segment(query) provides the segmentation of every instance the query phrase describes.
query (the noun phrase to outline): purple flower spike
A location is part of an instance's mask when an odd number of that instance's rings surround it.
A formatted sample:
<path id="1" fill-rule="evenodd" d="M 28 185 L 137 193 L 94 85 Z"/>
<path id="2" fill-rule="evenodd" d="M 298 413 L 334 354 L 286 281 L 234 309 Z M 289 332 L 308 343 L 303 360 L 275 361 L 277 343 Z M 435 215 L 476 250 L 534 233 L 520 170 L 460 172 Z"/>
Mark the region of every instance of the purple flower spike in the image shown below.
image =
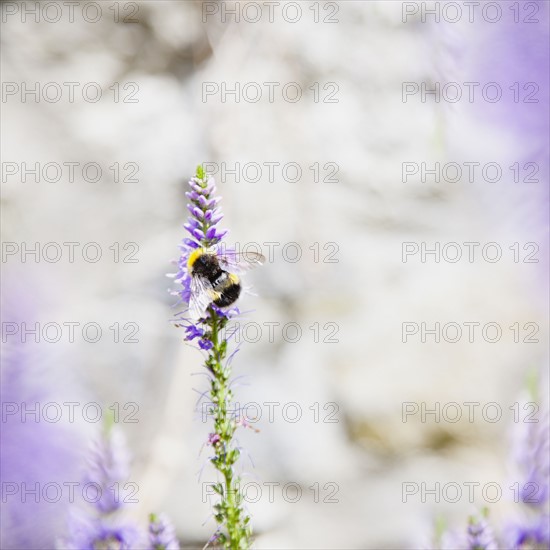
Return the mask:
<path id="1" fill-rule="evenodd" d="M 129 474 L 129 454 L 122 434 L 116 426 L 107 426 L 102 436 L 94 444 L 88 460 L 88 471 L 83 482 L 97 488 L 98 499 L 86 499 L 85 509 L 75 508 L 69 516 L 69 537 L 58 545 L 59 549 L 76 550 L 131 550 L 141 547 L 142 533 L 135 524 L 123 520 L 115 513 L 127 504 L 125 490 L 119 490 L 119 487 L 125 488 L 125 482 Z"/>
<path id="2" fill-rule="evenodd" d="M 201 308 L 189 308 L 194 310 L 193 319 L 185 318 L 185 311 L 177 319 L 177 325 L 185 327 L 187 341 L 196 340 L 205 357 L 205 364 L 211 383 L 209 398 L 215 409 L 214 431 L 208 435 L 207 444 L 213 447 L 214 454 L 209 459 L 214 468 L 222 475 L 224 481 L 216 484 L 216 491 L 220 500 L 215 506 L 214 517 L 218 525 L 217 531 L 207 544 L 217 540 L 223 548 L 250 549 L 252 532 L 249 517 L 242 504 L 243 498 L 234 498 L 233 494 L 239 494 L 239 477 L 235 468 L 240 452 L 233 439 L 237 424 L 230 412 L 232 407 L 231 372 L 230 360 L 226 361 L 229 337 L 225 331 L 231 318 L 239 312 L 237 308 L 221 309 L 215 305 L 215 289 L 207 287 L 200 276 L 193 282 L 188 264 L 192 253 L 194 262 L 201 256 L 194 251 L 199 247 L 209 253 L 218 253 L 223 246 L 222 239 L 228 232 L 216 226 L 222 218 L 220 209 L 216 207 L 220 199 L 216 195 L 216 186 L 213 178 L 207 176 L 200 165 L 196 175 L 189 183 L 192 192 L 187 194 L 190 200 L 187 208 L 192 216 L 185 227 L 197 241 L 184 238 L 175 281 L 181 285 L 178 293 L 182 301 L 189 304 L 192 295 L 191 286 L 205 285 L 205 292 L 197 294 L 197 300 L 201 301 Z M 151 540 L 150 550 L 162 550 L 172 548 L 165 539 L 159 539 L 162 530 L 152 520 L 150 534 L 156 538 Z M 175 540 L 170 531 L 170 540 Z"/>
<path id="3" fill-rule="evenodd" d="M 468 546 L 469 550 L 498 550 L 498 547 L 491 529 L 485 519 L 470 518 L 470 520 L 467 531 Z"/>
<path id="4" fill-rule="evenodd" d="M 90 455 L 88 472 L 86 478 L 87 482 L 101 488 L 101 495 L 95 505 L 101 513 L 110 513 L 120 508 L 123 500 L 111 487 L 129 478 L 129 454 L 122 433 L 113 425 L 104 437 L 94 442 Z"/>
<path id="5" fill-rule="evenodd" d="M 149 520 L 149 550 L 179 550 L 180 546 L 175 533 L 174 527 L 165 515 L 159 515 L 151 514 Z"/>
<path id="6" fill-rule="evenodd" d="M 524 431 L 520 435 L 520 439 L 517 451 L 518 464 L 524 476 L 524 481 L 521 488 L 520 495 L 521 501 L 534 508 L 542 509 L 549 500 L 550 492 L 550 418 L 548 409 L 544 407 L 538 414 L 535 422 L 523 423 L 520 428 Z"/>
<path id="7" fill-rule="evenodd" d="M 209 248 L 219 244 L 228 232 L 217 227 L 223 216 L 216 205 L 221 198 L 215 196 L 216 192 L 215 180 L 211 176 L 207 180 L 200 168 L 197 176 L 192 178 L 189 183 L 191 189 L 186 194 L 190 201 L 187 208 L 191 215 L 184 227 L 192 238 L 184 238 L 181 245 L 182 253 L 178 263 L 178 272 L 175 280 L 182 285 L 178 293 L 182 301 L 188 303 L 191 295 L 190 287 L 191 281 L 187 268 L 187 262 L 190 254 L 197 248 Z M 212 349 L 212 344 L 204 335 L 204 331 L 196 330 L 190 333 L 189 328 L 185 339 L 189 341 L 198 338 L 202 338 L 199 342 L 199 347 L 206 351 Z"/>
<path id="8" fill-rule="evenodd" d="M 518 499 L 521 504 L 514 516 L 507 523 L 505 530 L 505 539 L 508 547 L 515 550 L 540 549 L 550 547 L 550 518 L 549 514 L 550 476 L 550 419 L 548 403 L 544 400 L 540 405 L 535 417 L 528 422 L 519 423 L 516 427 L 514 444 L 515 450 L 514 457 L 517 464 L 519 477 L 519 490 Z M 538 401 L 537 393 L 534 389 L 532 397 L 533 401 Z"/>

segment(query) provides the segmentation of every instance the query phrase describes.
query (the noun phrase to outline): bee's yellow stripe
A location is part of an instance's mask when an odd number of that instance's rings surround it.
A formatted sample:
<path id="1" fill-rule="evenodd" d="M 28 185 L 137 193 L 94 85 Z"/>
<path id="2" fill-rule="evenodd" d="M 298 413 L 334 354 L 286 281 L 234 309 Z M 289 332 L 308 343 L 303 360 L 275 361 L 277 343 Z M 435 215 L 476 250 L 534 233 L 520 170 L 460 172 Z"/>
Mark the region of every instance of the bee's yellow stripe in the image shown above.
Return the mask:
<path id="1" fill-rule="evenodd" d="M 200 256 L 204 254 L 204 249 L 200 248 L 193 250 L 188 259 L 187 265 L 188 271 L 192 267 L 195 262 Z"/>
<path id="2" fill-rule="evenodd" d="M 238 284 L 240 281 L 239 277 L 236 275 L 232 273 L 229 273 L 228 276 L 229 280 L 234 284 Z"/>

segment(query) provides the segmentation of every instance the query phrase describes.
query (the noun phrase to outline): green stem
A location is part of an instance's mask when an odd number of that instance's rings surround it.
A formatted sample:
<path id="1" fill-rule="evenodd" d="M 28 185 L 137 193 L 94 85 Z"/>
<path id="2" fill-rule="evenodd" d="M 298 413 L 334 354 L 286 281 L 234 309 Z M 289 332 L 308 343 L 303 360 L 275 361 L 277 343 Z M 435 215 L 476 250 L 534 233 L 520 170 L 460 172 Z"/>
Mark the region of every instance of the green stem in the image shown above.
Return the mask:
<path id="1" fill-rule="evenodd" d="M 231 372 L 228 366 L 224 368 L 223 364 L 226 354 L 227 342 L 220 338 L 220 333 L 227 323 L 226 319 L 217 315 L 214 311 L 210 310 L 209 329 L 213 347 L 205 365 L 214 373 L 211 385 L 211 400 L 214 405 L 214 432 L 219 438 L 213 445 L 216 455 L 210 460 L 223 477 L 226 486 L 219 487 L 220 501 L 215 507 L 216 512 L 215 516 L 218 523 L 225 531 L 220 534 L 219 540 L 228 550 L 247 550 L 250 546 L 251 530 L 248 525 L 249 520 L 241 506 L 242 499 L 239 489 L 239 478 L 234 475 L 233 467 L 239 456 L 238 449 L 233 448 L 232 440 L 236 427 L 236 422 L 229 413 L 232 397 L 232 393 L 228 386 Z"/>

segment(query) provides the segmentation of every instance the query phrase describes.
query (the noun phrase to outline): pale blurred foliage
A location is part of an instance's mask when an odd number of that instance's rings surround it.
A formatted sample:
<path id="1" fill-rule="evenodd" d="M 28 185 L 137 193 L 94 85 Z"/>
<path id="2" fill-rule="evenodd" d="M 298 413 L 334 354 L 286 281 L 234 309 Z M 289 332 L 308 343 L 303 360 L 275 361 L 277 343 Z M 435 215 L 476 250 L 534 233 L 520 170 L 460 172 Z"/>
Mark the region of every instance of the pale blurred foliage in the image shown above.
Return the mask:
<path id="1" fill-rule="evenodd" d="M 243 299 L 250 322 L 298 322 L 304 331 L 301 342 L 286 343 L 277 331 L 276 343 L 245 344 L 234 362 L 235 375 L 246 375 L 246 385 L 236 387 L 239 402 L 299 402 L 305 415 L 299 423 L 259 421 L 260 433 L 244 430 L 240 438 L 255 466 L 243 454 L 243 466 L 255 482 L 300 482 L 305 493 L 298 504 L 285 503 L 277 490 L 275 503 L 250 504 L 259 548 L 413 548 L 437 513 L 459 520 L 473 510 L 466 498 L 455 504 L 401 500 L 402 482 L 504 481 L 507 421 L 441 424 L 401 421 L 402 401 L 500 403 L 507 419 L 527 370 L 545 360 L 547 315 L 540 306 L 536 266 L 500 262 L 404 264 L 401 260 L 402 241 L 497 241 L 506 245 L 540 238 L 507 221 L 515 205 L 503 199 L 497 185 L 481 181 L 457 185 L 400 181 L 402 161 L 515 161 L 513 136 L 479 123 L 469 110 L 427 102 L 401 102 L 401 82 L 443 79 L 442 72 L 461 73 L 449 60 L 465 38 L 420 24 L 402 25 L 399 2 L 341 2 L 338 24 L 314 24 L 310 12 L 297 23 L 222 24 L 216 17 L 202 24 L 200 3 L 140 2 L 139 24 L 116 24 L 106 17 L 96 24 L 6 24 L 3 30 L 2 72 L 4 81 L 96 81 L 106 90 L 114 81 L 139 84 L 139 104 L 114 103 L 108 95 L 100 102 L 3 104 L 3 161 L 100 163 L 103 167 L 133 161 L 139 164 L 139 184 L 33 183 L 3 185 L 3 240 L 99 242 L 107 255 L 112 243 L 138 242 L 139 264 L 83 263 L 24 264 L 31 276 L 38 274 L 56 304 L 42 320 L 99 321 L 106 333 L 98 344 L 66 344 L 63 367 L 87 389 L 83 395 L 106 404 L 138 402 L 140 423 L 123 425 L 136 457 L 133 477 L 140 485 L 141 518 L 151 510 L 167 512 L 185 543 L 199 545 L 214 530 L 208 504 L 202 502 L 197 473 L 207 461 L 208 449 L 197 456 L 209 430 L 193 409 L 207 378 L 190 375 L 201 371 L 201 355 L 182 342 L 182 333 L 168 323 L 174 312 L 165 274 L 171 271 L 186 216 L 184 184 L 199 162 L 298 162 L 305 169 L 302 182 L 219 183 L 231 240 L 241 242 L 299 242 L 305 254 L 299 263 L 284 262 L 280 254 L 248 278 L 258 296 Z M 339 104 L 312 103 L 310 96 L 297 103 L 200 101 L 202 82 L 297 81 L 305 91 L 314 82 L 337 82 Z M 498 321 L 506 330 L 501 343 L 401 343 L 401 322 Z M 539 322 L 541 345 L 514 344 L 507 327 L 514 323 Z M 139 323 L 139 344 L 113 344 L 107 327 L 118 321 Z M 335 161 L 340 165 L 339 184 L 312 183 L 308 165 Z M 333 241 L 339 245 L 338 264 L 314 263 L 308 246 Z M 309 325 L 338 322 L 338 344 L 314 343 Z M 339 403 L 338 424 L 313 423 L 311 404 Z M 338 504 L 314 503 L 309 485 L 339 484 Z M 497 520 L 505 501 L 494 507 Z M 200 481 L 212 480 L 206 468 Z"/>

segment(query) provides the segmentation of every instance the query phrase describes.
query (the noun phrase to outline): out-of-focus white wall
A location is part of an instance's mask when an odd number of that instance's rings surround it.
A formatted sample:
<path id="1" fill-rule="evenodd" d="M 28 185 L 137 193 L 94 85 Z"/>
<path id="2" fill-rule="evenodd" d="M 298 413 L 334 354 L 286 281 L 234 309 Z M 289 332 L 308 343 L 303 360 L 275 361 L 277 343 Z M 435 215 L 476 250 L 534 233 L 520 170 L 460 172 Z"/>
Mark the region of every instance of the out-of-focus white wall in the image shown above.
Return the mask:
<path id="1" fill-rule="evenodd" d="M 527 370 L 546 360 L 547 313 L 541 308 L 542 278 L 538 265 L 514 262 L 510 245 L 541 240 L 540 227 L 524 223 L 531 215 L 516 215 L 522 198 L 506 199 L 510 172 L 498 183 L 485 182 L 479 170 L 472 182 L 421 181 L 417 175 L 402 182 L 403 162 L 501 162 L 504 167 L 520 160 L 522 142 L 475 112 L 475 105 L 403 99 L 403 82 L 462 80 L 472 74 L 471 41 L 482 43 L 486 25 L 459 24 L 445 29 L 413 17 L 404 25 L 401 2 L 320 2 L 321 19 L 336 6 L 338 23 L 314 23 L 313 2 L 301 2 L 302 17 L 294 24 L 277 14 L 273 23 L 222 22 L 218 13 L 207 17 L 201 2 L 139 2 L 136 23 L 115 23 L 107 5 L 98 23 L 77 22 L 25 22 L 13 15 L 2 28 L 2 72 L 5 83 L 98 83 L 104 94 L 98 102 L 83 101 L 79 84 L 72 104 L 65 95 L 58 103 L 10 95 L 2 105 L 3 162 L 78 163 L 72 183 L 65 170 L 59 182 L 9 176 L 2 186 L 3 241 L 22 243 L 79 242 L 73 264 L 65 252 L 57 263 L 10 256 L 1 267 L 28 282 L 27 292 L 47 295 L 49 305 L 38 299 L 33 321 L 99 323 L 104 334 L 98 343 L 60 341 L 55 348 L 62 358 L 56 367 L 70 379 L 74 399 L 138 404 L 137 423 L 122 423 L 135 457 L 133 479 L 138 481 L 141 518 L 151 510 L 165 510 L 175 522 L 181 541 L 192 546 L 207 540 L 214 528 L 201 483 L 214 479 L 206 464 L 209 450 L 199 451 L 210 429 L 194 406 L 206 387 L 200 353 L 183 342 L 183 332 L 171 326 L 174 298 L 167 291 L 186 217 L 184 186 L 198 163 L 259 163 L 263 176 L 255 183 L 253 166 L 237 183 L 231 174 L 216 173 L 231 243 L 280 243 L 267 264 L 247 278 L 257 295 L 243 298 L 246 321 L 263 327 L 259 342 L 245 343 L 234 361 L 237 401 L 261 404 L 260 433 L 242 429 L 243 467 L 248 479 L 264 489 L 259 503 L 249 503 L 259 548 L 415 548 L 437 514 L 459 521 L 474 508 L 465 498 L 454 504 L 402 497 L 403 483 L 506 482 L 506 436 L 513 419 L 508 407 L 517 401 Z M 402 403 L 497 402 L 505 412 L 501 421 L 421 422 L 418 414 L 403 423 Z M 403 261 L 403 243 L 437 242 L 479 242 L 475 262 L 420 261 L 418 253 Z M 465 335 L 456 343 L 421 341 L 417 334 L 403 343 L 403 323 L 460 323 Z M 204 95 L 205 82 L 215 86 L 257 83 L 264 94 L 257 103 Z M 504 331 L 499 343 L 467 339 L 464 322 L 498 323 Z M 538 324 L 538 344 L 515 343 L 510 325 Z M 113 343 L 113 323 L 136 323 L 138 343 Z M 504 257 L 493 264 L 478 254 L 486 242 L 500 242 Z M 291 81 L 300 84 L 304 97 L 295 103 L 280 99 L 282 87 Z M 96 264 L 83 260 L 80 250 L 90 242 L 99 243 L 103 256 Z M 284 500 L 281 486 L 296 482 L 304 493 L 296 504 Z M 280 166 L 297 162 L 303 173 L 299 182 L 286 181 Z M 287 403 L 297 403 L 303 415 L 298 422 L 285 421 L 281 412 Z M 103 178 L 93 184 L 80 168 L 89 162 L 101 165 Z M 299 341 L 284 340 L 281 326 L 297 322 L 303 334 Z M 283 244 L 297 242 L 303 255 L 295 264 L 282 254 Z M 310 167 L 319 162 L 323 180 L 336 165 L 335 182 L 315 182 Z M 336 104 L 313 101 L 315 82 L 322 99 L 335 90 Z M 130 182 L 113 182 L 115 162 Z M 280 83 L 271 103 L 264 82 Z M 504 499 L 494 506 L 497 519 L 506 512 Z M 280 403 L 270 423 L 267 402 Z M 270 503 L 265 483 L 278 482 Z M 269 182 L 268 162 L 280 163 Z M 279 322 L 271 343 L 267 324 Z M 116 252 L 137 263 L 114 262 Z M 313 486 L 318 482 L 321 502 L 315 502 Z M 323 503 L 334 487 L 336 503 Z M 319 323 L 320 342 L 309 327 Z M 335 423 L 322 422 L 335 409 Z M 336 263 L 322 262 L 333 250 Z M 335 343 L 322 343 L 335 330 Z M 317 242 L 321 261 L 313 261 Z"/>

